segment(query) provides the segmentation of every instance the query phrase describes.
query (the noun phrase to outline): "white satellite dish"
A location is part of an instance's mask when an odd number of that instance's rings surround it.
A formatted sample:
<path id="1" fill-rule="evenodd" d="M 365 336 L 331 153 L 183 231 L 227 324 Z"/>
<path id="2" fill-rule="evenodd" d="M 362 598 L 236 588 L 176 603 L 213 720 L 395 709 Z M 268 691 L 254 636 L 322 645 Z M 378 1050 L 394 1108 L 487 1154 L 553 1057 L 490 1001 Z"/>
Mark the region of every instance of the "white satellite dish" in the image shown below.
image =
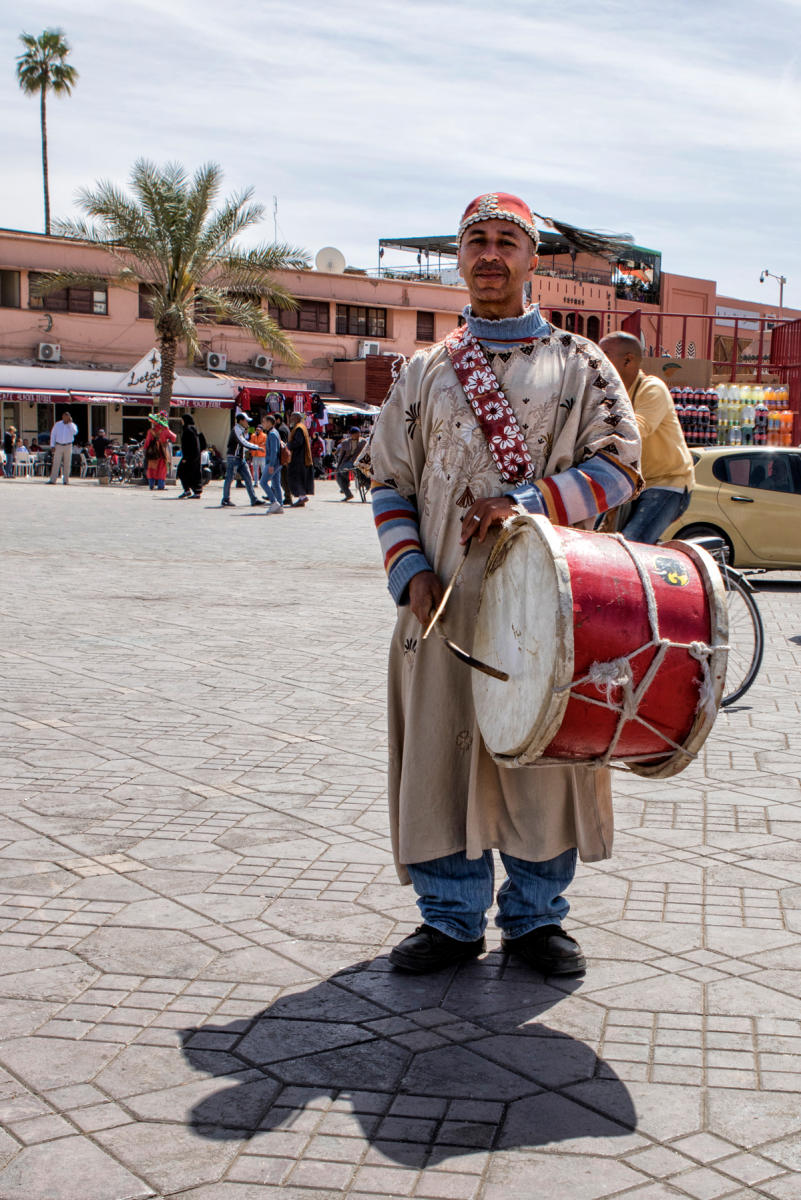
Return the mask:
<path id="1" fill-rule="evenodd" d="M 346 259 L 340 250 L 334 247 L 323 247 L 317 254 L 315 260 L 315 264 L 318 271 L 326 273 L 340 274 L 344 272 L 346 265 Z"/>

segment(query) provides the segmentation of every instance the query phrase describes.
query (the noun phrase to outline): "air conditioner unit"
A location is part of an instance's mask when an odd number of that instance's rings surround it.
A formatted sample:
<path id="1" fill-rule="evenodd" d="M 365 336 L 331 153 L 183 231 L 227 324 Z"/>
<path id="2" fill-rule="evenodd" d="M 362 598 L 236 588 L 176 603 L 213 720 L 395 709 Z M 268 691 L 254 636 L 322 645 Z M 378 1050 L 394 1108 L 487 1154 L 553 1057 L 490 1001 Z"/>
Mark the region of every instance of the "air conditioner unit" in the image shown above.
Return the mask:
<path id="1" fill-rule="evenodd" d="M 380 355 L 381 351 L 381 346 L 379 342 L 375 341 L 360 341 L 358 348 L 358 355 L 361 359 L 371 355 Z"/>
<path id="2" fill-rule="evenodd" d="M 273 366 L 273 356 L 266 354 L 256 354 L 252 360 L 252 365 L 254 368 L 268 372 L 272 372 Z"/>
<path id="3" fill-rule="evenodd" d="M 208 352 L 206 356 L 206 370 L 219 371 L 223 372 L 227 370 L 227 355 L 217 352 Z"/>
<path id="4" fill-rule="evenodd" d="M 40 361 L 51 362 L 59 362 L 61 359 L 61 347 L 59 344 L 47 343 L 39 343 L 37 349 L 37 357 Z"/>

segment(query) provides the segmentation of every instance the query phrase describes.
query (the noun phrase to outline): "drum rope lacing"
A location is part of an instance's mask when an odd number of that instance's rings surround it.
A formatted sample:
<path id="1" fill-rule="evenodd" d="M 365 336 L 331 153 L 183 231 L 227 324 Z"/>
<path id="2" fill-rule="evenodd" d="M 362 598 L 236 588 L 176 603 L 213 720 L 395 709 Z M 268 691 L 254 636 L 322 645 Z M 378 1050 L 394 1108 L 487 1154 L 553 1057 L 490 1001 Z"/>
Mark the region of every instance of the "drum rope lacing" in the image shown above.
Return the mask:
<path id="1" fill-rule="evenodd" d="M 593 662 L 586 675 L 554 690 L 559 693 L 584 684 L 594 685 L 604 696 L 602 700 L 574 693 L 574 698 L 590 704 L 610 709 L 619 713 L 617 725 L 609 746 L 603 756 L 589 761 L 584 766 L 606 767 L 613 756 L 626 724 L 635 720 L 675 750 L 690 759 L 697 757 L 696 753 L 677 743 L 663 731 L 655 727 L 638 713 L 639 703 L 653 681 L 669 649 L 683 649 L 702 666 L 702 678 L 699 684 L 699 698 L 695 712 L 703 711 L 709 720 L 714 720 L 717 710 L 715 691 L 710 668 L 710 658 L 715 650 L 727 648 L 722 645 L 711 646 L 698 640 L 691 643 L 675 642 L 661 636 L 656 598 L 652 582 L 643 564 L 634 552 L 632 545 L 620 534 L 613 534 L 614 539 L 626 550 L 634 564 L 641 582 L 646 600 L 651 640 L 621 657 L 603 662 Z M 631 660 L 655 646 L 657 652 L 639 684 L 635 689 Z M 626 762 L 654 760 L 654 752 L 641 755 L 626 755 Z M 616 703 L 610 694 L 617 690 L 622 692 L 621 702 Z"/>

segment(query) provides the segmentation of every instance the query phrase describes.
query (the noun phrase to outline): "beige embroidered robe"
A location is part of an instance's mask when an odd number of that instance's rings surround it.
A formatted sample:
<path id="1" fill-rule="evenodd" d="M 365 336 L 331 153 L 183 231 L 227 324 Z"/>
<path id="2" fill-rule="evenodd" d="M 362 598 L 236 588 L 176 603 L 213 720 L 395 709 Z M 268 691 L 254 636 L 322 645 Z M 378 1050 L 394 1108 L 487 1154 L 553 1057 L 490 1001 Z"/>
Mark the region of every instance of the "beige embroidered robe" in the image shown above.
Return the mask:
<path id="1" fill-rule="evenodd" d="M 491 846 L 525 860 L 541 862 L 575 846 L 585 861 L 603 859 L 611 854 L 613 824 L 609 771 L 576 767 L 506 767 L 495 764 L 481 741 L 472 702 L 471 669 L 452 657 L 437 636 L 421 641 L 422 628 L 408 605 L 400 606 L 389 654 L 389 800 L 392 841 L 399 877 L 408 883 L 404 864 L 424 861 L 464 850 L 474 859 Z M 413 355 L 376 422 L 369 449 L 374 479 L 416 502 L 423 552 L 443 583 L 449 579 L 463 550 L 459 543 L 461 517 L 474 500 L 508 493 L 442 343 Z M 487 356 L 526 438 L 537 478 L 575 466 L 601 449 L 613 450 L 624 464 L 638 465 L 641 445 L 629 398 L 614 368 L 594 343 L 552 328 L 551 336 L 523 349 Z M 494 534 L 472 547 L 443 618 L 443 628 L 458 645 L 471 649 L 481 581 Z"/>

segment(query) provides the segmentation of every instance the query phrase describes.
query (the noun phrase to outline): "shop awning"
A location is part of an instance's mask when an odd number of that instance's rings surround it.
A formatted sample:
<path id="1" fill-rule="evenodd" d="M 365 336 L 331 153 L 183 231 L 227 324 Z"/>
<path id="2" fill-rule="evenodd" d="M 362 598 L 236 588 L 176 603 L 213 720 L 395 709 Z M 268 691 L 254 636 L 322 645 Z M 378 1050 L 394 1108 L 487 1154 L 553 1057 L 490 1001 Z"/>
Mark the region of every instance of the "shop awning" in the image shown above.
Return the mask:
<path id="1" fill-rule="evenodd" d="M 84 404 L 116 404 L 155 407 L 159 398 L 141 384 L 131 387 L 125 387 L 126 374 L 118 371 L 81 369 L 57 366 L 33 366 L 0 364 L 0 394 L 13 397 L 16 401 L 57 402 L 67 401 Z M 171 408 L 187 407 L 234 408 L 236 391 L 229 380 L 201 375 L 176 373 Z"/>
<path id="2" fill-rule="evenodd" d="M 326 400 L 323 396 L 323 402 L 330 416 L 364 416 L 375 417 L 381 412 L 380 408 L 365 402 L 355 402 L 351 403 L 339 400 L 334 401 Z"/>
<path id="3" fill-rule="evenodd" d="M 26 387 L 24 391 L 16 387 L 0 386 L 0 395 L 7 398 L 10 402 L 15 403 L 35 402 L 40 403 L 52 403 L 69 398 L 70 393 L 63 390 L 41 389 Z"/>
<path id="4" fill-rule="evenodd" d="M 97 404 L 113 403 L 128 406 L 140 406 L 154 409 L 158 407 L 158 397 L 116 392 L 91 392 L 69 391 L 69 399 L 74 403 Z M 223 400 L 192 396 L 172 396 L 170 409 L 180 407 L 203 408 L 234 408 L 235 400 Z"/>

